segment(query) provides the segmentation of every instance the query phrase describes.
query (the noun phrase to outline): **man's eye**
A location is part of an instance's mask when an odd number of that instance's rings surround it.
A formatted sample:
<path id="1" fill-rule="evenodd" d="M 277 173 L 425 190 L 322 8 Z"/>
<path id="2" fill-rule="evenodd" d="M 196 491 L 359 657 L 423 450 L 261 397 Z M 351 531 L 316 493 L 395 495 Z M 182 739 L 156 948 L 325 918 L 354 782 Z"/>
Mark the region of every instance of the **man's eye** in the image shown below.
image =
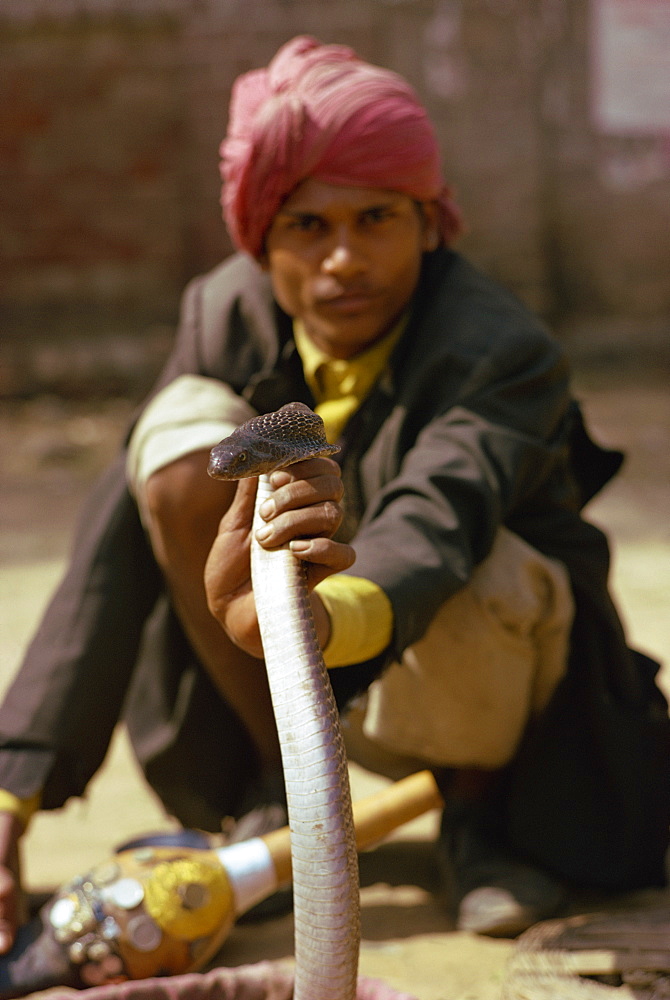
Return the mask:
<path id="1" fill-rule="evenodd" d="M 291 224 L 291 228 L 295 229 L 302 232 L 317 232 L 321 227 L 321 220 L 315 216 L 302 216 L 294 219 Z"/>
<path id="2" fill-rule="evenodd" d="M 364 224 L 377 224 L 389 220 L 392 216 L 392 210 L 386 207 L 379 207 L 370 209 L 363 213 L 362 220 Z"/>

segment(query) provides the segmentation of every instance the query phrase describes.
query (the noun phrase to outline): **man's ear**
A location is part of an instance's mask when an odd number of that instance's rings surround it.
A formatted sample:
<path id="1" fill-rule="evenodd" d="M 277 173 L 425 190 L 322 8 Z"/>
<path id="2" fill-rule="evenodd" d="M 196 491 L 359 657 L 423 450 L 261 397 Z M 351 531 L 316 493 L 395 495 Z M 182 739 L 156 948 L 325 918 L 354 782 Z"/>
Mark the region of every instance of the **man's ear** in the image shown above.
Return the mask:
<path id="1" fill-rule="evenodd" d="M 423 242 L 422 249 L 425 251 L 433 251 L 440 245 L 441 239 L 441 230 L 439 216 L 440 211 L 437 201 L 427 201 L 421 203 L 421 207 L 423 220 Z"/>

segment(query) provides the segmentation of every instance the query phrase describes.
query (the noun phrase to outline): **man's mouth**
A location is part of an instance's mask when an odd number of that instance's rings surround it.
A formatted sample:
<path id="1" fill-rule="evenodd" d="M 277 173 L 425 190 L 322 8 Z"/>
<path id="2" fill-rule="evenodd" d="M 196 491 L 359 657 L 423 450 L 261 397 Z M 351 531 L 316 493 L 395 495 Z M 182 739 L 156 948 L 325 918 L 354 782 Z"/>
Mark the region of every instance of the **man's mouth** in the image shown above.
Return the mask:
<path id="1" fill-rule="evenodd" d="M 372 301 L 372 295 L 364 293 L 346 293 L 331 299 L 325 300 L 319 305 L 323 308 L 341 313 L 352 314 L 368 308 Z"/>
<path id="2" fill-rule="evenodd" d="M 314 302 L 316 306 L 335 310 L 339 312 L 355 312 L 367 307 L 375 297 L 373 291 L 366 286 L 344 286 L 339 283 L 330 279 L 324 279 L 314 290 Z"/>

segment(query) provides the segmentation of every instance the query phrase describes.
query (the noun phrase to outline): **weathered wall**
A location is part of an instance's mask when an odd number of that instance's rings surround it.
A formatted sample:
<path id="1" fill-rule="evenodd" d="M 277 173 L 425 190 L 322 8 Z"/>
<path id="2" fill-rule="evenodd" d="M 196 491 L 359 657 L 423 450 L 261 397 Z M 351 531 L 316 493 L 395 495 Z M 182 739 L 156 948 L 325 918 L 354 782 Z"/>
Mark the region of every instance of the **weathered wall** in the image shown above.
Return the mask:
<path id="1" fill-rule="evenodd" d="M 665 71 L 670 67 L 670 3 L 655 4 L 656 13 L 661 12 L 664 37 L 659 43 L 666 51 L 663 79 L 657 93 L 666 127 L 598 127 L 598 76 L 595 23 L 598 4 L 571 2 L 558 43 L 548 47 L 540 77 L 541 174 L 544 182 L 545 246 L 549 280 L 558 315 L 566 330 L 576 328 L 582 338 L 620 348 L 645 340 L 652 349 L 665 350 L 670 346 L 670 79 Z M 635 63 L 627 67 L 628 78 L 634 82 Z M 635 5 L 629 0 L 614 0 L 625 9 Z M 650 101 L 649 120 L 655 116 Z"/>
<path id="2" fill-rule="evenodd" d="M 73 298 L 136 301 L 148 290 L 169 291 L 181 279 L 182 229 L 187 203 L 183 186 L 183 154 L 188 118 L 180 82 L 177 32 L 171 24 L 92 24 L 53 20 L 7 35 L 2 54 L 4 160 L 0 207 L 2 211 L 5 295 L 17 304 Z"/>
<path id="3" fill-rule="evenodd" d="M 172 325 L 182 284 L 192 275 L 216 263 L 230 248 L 220 219 L 217 150 L 224 131 L 230 85 L 239 72 L 265 63 L 283 41 L 300 32 L 353 45 L 364 57 L 399 70 L 416 85 L 437 124 L 447 177 L 456 188 L 470 227 L 461 248 L 559 326 L 624 340 L 647 333 L 667 342 L 670 311 L 670 141 L 667 134 L 605 134 L 593 122 L 592 6 L 593 0 L 212 0 L 6 0 L 0 10 L 0 112 L 3 130 L 0 160 L 0 293 L 4 310 L 5 384 L 16 383 L 17 345 L 28 335 L 60 344 L 63 335 L 90 341 L 93 330 L 155 337 L 157 322 Z"/>

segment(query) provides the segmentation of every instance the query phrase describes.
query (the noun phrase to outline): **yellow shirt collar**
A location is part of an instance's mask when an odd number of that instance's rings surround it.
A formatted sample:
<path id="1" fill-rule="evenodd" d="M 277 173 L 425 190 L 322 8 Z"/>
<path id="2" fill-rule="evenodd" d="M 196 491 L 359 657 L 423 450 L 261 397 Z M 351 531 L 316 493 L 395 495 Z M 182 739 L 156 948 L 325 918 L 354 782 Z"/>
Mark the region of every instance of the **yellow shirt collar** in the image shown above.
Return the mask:
<path id="1" fill-rule="evenodd" d="M 295 319 L 293 326 L 295 343 L 302 362 L 305 379 L 316 401 L 316 412 L 323 418 L 329 442 L 337 440 L 349 419 L 365 399 L 384 370 L 394 348 L 406 327 L 408 317 L 405 313 L 391 331 L 365 351 L 348 360 L 333 358 L 314 344 L 309 337 L 302 322 Z"/>

